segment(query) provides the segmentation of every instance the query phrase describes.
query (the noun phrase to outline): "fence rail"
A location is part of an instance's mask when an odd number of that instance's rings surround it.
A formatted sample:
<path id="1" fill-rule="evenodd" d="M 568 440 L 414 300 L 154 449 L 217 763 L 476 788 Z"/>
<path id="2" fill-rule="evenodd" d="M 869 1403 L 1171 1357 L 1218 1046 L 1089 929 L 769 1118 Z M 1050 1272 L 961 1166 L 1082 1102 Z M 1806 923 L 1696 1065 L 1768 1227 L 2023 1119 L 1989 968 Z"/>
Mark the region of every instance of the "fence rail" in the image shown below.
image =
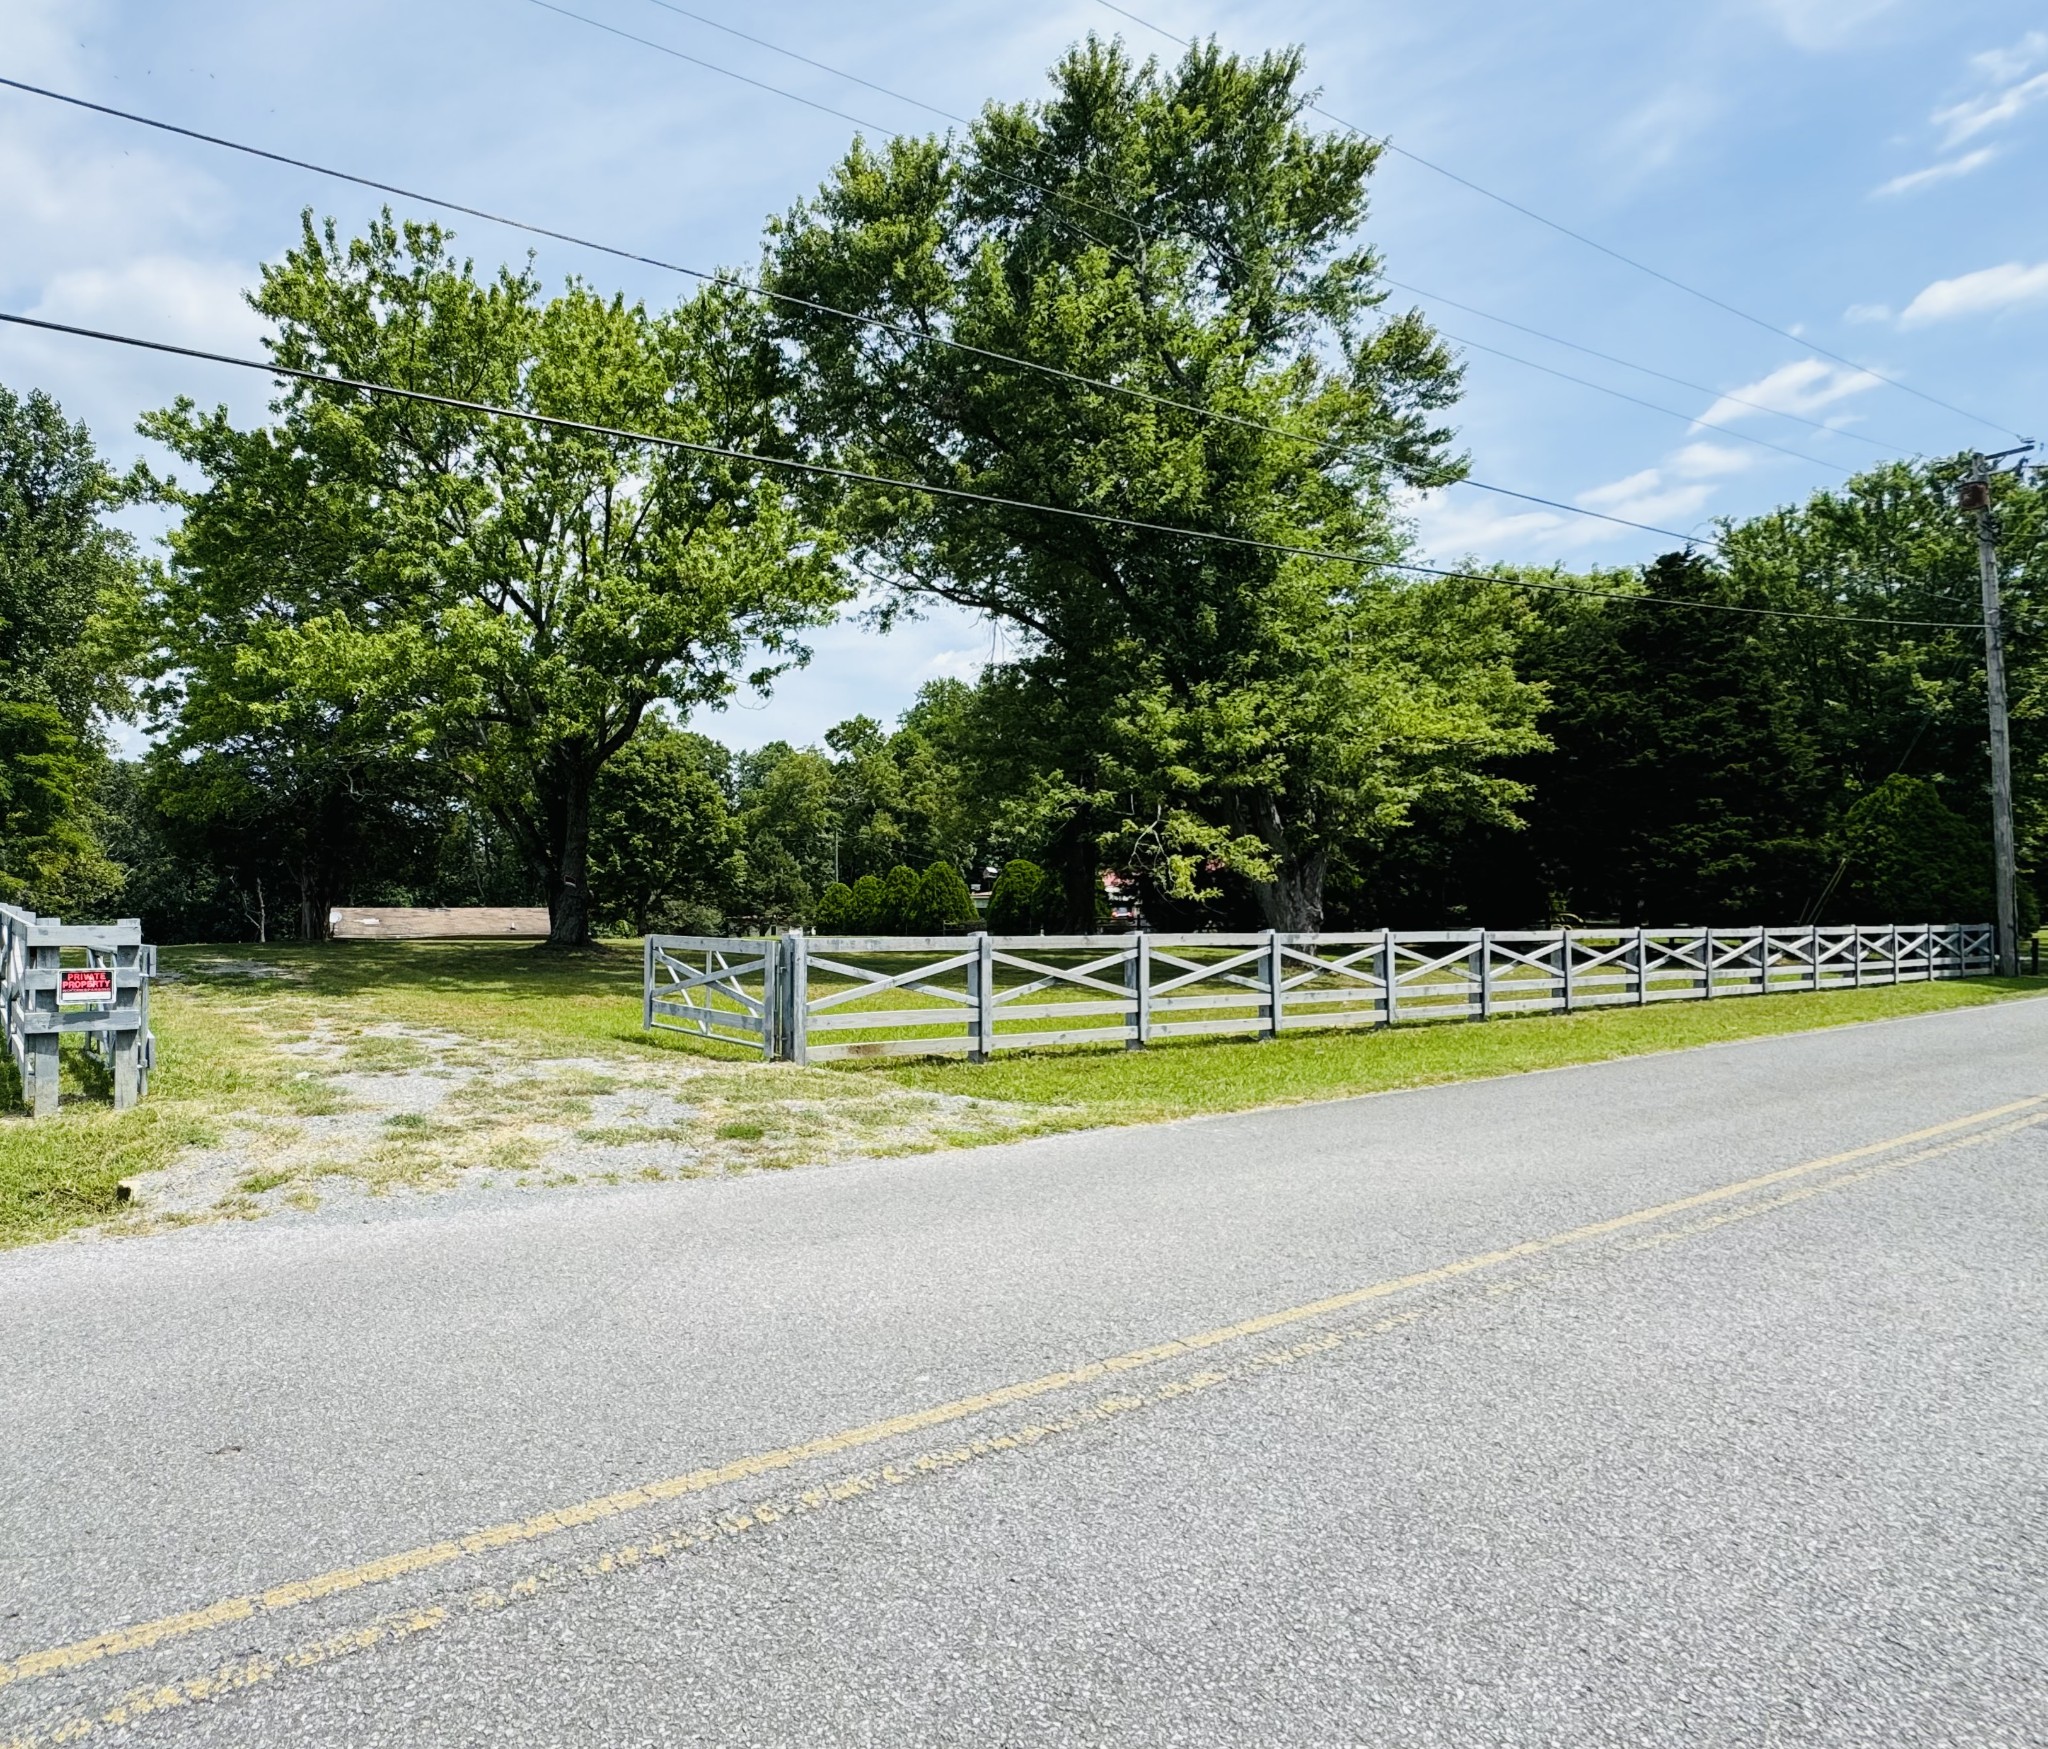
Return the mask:
<path id="1" fill-rule="evenodd" d="M 156 975 L 156 949 L 142 941 L 140 921 L 131 919 L 108 925 L 69 925 L 15 907 L 0 905 L 0 1003 L 4 1008 L 7 1043 L 20 1078 L 22 1101 L 36 1118 L 55 1114 L 58 1107 L 61 1038 L 78 1032 L 110 1071 L 115 1109 L 129 1109 L 144 1095 L 156 1052 L 148 1018 L 150 980 Z M 64 989 L 66 973 L 99 972 L 102 978 L 72 978 L 72 984 L 97 984 L 97 990 Z M 65 965 L 67 949 L 75 964 Z"/>
<path id="2" fill-rule="evenodd" d="M 1365 932 L 902 937 L 650 937 L 646 946 L 644 1024 L 728 1041 L 773 1059 L 815 1063 L 863 1057 L 960 1055 L 979 1062 L 1001 1051 L 1072 1044 L 1143 1046 L 1156 1040 L 1459 1019 L 1758 994 L 1826 990 L 1990 974 L 1995 936 L 1990 924 L 1889 924 L 1791 928 Z"/>

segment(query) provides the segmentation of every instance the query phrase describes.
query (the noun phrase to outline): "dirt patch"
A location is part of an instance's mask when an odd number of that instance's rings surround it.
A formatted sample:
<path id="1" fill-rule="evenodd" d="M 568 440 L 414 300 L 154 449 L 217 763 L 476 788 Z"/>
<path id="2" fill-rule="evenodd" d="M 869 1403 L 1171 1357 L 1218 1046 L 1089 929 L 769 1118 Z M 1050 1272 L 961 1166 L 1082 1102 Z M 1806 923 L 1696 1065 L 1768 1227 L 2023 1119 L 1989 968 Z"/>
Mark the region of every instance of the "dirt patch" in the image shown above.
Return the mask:
<path id="1" fill-rule="evenodd" d="M 1030 1107 L 907 1089 L 784 1065 L 726 1065 L 677 1055 L 600 1057 L 531 1055 L 445 1030 L 388 1023 L 354 1027 L 320 1015 L 272 1035 L 271 1048 L 305 1087 L 305 1115 L 233 1113 L 223 1122 L 221 1140 L 129 1182 L 132 1225 L 341 1209 L 370 1198 L 512 1193 L 687 1179 L 746 1170 L 779 1169 L 1012 1138 L 1042 1127 L 1043 1114 Z"/>

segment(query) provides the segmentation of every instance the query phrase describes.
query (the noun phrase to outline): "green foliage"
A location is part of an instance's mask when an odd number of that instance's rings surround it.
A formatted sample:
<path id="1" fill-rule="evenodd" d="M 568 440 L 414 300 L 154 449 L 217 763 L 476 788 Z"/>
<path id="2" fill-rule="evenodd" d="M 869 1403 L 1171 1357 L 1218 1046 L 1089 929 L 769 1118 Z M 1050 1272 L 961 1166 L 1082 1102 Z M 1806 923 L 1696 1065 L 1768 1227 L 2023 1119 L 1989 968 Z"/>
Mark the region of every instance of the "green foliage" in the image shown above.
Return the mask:
<path id="1" fill-rule="evenodd" d="M 1525 639 L 1522 670 L 1550 693 L 1547 728 L 1559 751 L 1516 770 L 1532 788 L 1527 846 L 1539 891 L 1524 893 L 1518 914 L 1656 923 L 1764 922 L 1799 916 L 1819 893 L 1833 859 L 1827 837 L 1830 789 L 1790 674 L 1766 658 L 1767 624 L 1738 615 L 1565 599 Z M 1670 600 L 1756 605 L 1755 596 L 1701 560 L 1672 556 L 1647 569 L 1640 587 Z"/>
<path id="2" fill-rule="evenodd" d="M 22 399 L 0 385 L 0 697 L 55 707 L 75 735 L 86 735 L 95 712 L 124 710 L 128 701 L 118 656 L 118 623 L 133 595 L 134 567 L 130 540 L 104 521 L 125 496 L 100 459 L 84 425 L 66 422 L 56 401 L 37 390 Z"/>
<path id="3" fill-rule="evenodd" d="M 816 933 L 828 935 L 843 935 L 855 932 L 856 905 L 852 888 L 842 882 L 835 881 L 826 888 L 819 901 L 815 918 Z"/>
<path id="4" fill-rule="evenodd" d="M 907 865 L 897 864 L 883 879 L 883 904 L 881 927 L 887 933 L 907 933 L 917 927 L 919 908 L 920 878 L 916 870 Z"/>
<path id="5" fill-rule="evenodd" d="M 151 607 L 166 701 L 183 704 L 183 672 L 214 654 L 212 628 L 249 626 L 236 654 L 255 693 L 311 717 L 327 710 L 372 722 L 448 776 L 520 844 L 547 891 L 558 942 L 579 943 L 589 932 L 589 830 L 596 777 L 660 699 L 686 710 L 734 691 L 750 649 L 767 655 L 757 680 L 801 654 L 795 639 L 844 593 L 819 527 L 779 484 L 744 463 L 329 389 L 299 381 L 281 390 L 276 425 L 246 432 L 185 402 L 146 421 L 146 430 L 207 477 L 203 489 L 158 488 L 185 516 Z M 278 362 L 318 373 L 392 382 L 695 442 L 775 453 L 792 443 L 784 365 L 751 300 L 714 288 L 661 315 L 573 283 L 549 300 L 529 272 L 479 279 L 438 226 L 380 221 L 351 243 L 308 219 L 300 244 L 266 272 L 251 304 L 275 326 Z"/>
<path id="6" fill-rule="evenodd" d="M 850 920 L 851 932 L 860 935 L 872 935 L 890 932 L 887 887 L 880 877 L 871 874 L 859 877 L 851 886 Z"/>
<path id="7" fill-rule="evenodd" d="M 870 717 L 856 717 L 833 727 L 824 739 L 834 757 L 833 797 L 840 869 L 850 878 L 866 872 L 883 875 L 899 864 L 962 856 L 970 852 L 974 831 L 953 749 L 942 744 L 931 730 L 940 727 L 933 712 L 914 708 L 892 736 Z"/>
<path id="8" fill-rule="evenodd" d="M 1503 774 L 1530 789 L 1522 832 L 1423 808 L 1425 830 L 1346 870 L 1360 910 L 1397 919 L 1497 922 L 1565 919 L 1714 923 L 1877 917 L 1878 891 L 1920 913 L 1937 893 L 1959 899 L 1982 880 L 1990 849 L 1975 527 L 1954 509 L 1957 462 L 1883 466 L 1797 505 L 1727 527 L 1718 559 L 1667 557 L 1644 570 L 1586 577 L 1598 589 L 1739 607 L 1792 609 L 1804 618 L 1778 618 L 1539 596 L 1515 659 L 1518 670 L 1550 695 L 1542 725 L 1556 749 L 1510 763 Z M 2048 621 L 2040 610 L 2048 556 L 2048 491 L 2004 476 L 1994 486 L 2001 528 L 2023 909 L 2033 908 L 2029 878 L 2048 852 Z M 1920 849 L 1880 850 L 1873 808 Z M 1962 877 L 1964 840 L 1975 839 L 1978 873 Z M 1894 773 L 1937 789 L 1891 789 L 1875 801 Z"/>
<path id="9" fill-rule="evenodd" d="M 636 935 L 656 930 L 689 933 L 707 916 L 720 912 L 736 833 L 724 786 L 729 760 L 725 750 L 703 736 L 679 732 L 663 719 L 650 717 L 600 774 L 595 791 L 592 829 L 591 884 L 598 917 L 627 923 Z"/>
<path id="10" fill-rule="evenodd" d="M 839 829 L 834 804 L 834 769 L 831 761 L 813 750 L 798 750 L 778 741 L 736 759 L 738 850 L 729 867 L 728 914 L 736 921 L 773 929 L 798 925 L 815 912 L 818 893 L 834 879 L 834 841 Z"/>
<path id="11" fill-rule="evenodd" d="M 776 289 L 895 323 L 886 344 L 850 325 L 785 306 L 776 318 L 804 353 L 808 421 L 854 465 L 1031 502 L 1098 507 L 1140 520 L 1395 560 L 1402 548 L 1390 492 L 1458 476 L 1436 416 L 1457 391 L 1455 362 L 1418 313 L 1385 314 L 1376 258 L 1356 240 L 1377 144 L 1305 128 L 1298 54 L 1242 60 L 1202 44 L 1165 70 L 1092 39 L 1056 66 L 1049 101 L 988 109 L 963 138 L 856 145 L 821 193 L 775 227 L 769 271 Z M 1041 832 L 1071 921 L 1092 923 L 1103 859 L 1192 899 L 1221 871 L 1255 879 L 1277 920 L 1299 925 L 1320 915 L 1320 870 L 1333 844 L 1362 825 L 1390 832 L 1432 787 L 1466 792 L 1497 813 L 1515 792 L 1475 776 L 1486 759 L 1532 747 L 1532 701 L 1503 661 L 1501 603 L 1467 595 L 1436 611 L 1423 664 L 1388 625 L 1429 616 L 1358 568 L 879 489 L 851 490 L 841 518 L 866 570 L 905 600 L 936 595 L 1006 623 L 1019 652 L 986 686 L 985 797 L 1020 801 Z M 1110 394 L 1066 378 L 1003 370 L 936 342 L 950 336 L 1142 391 L 1151 401 Z"/>
<path id="12" fill-rule="evenodd" d="M 1992 916 L 1992 871 L 1987 832 L 1950 810 L 1933 783 L 1901 774 L 1889 778 L 1850 808 L 1844 825 L 1845 895 L 1839 910 L 1855 921 L 1977 921 Z"/>
<path id="13" fill-rule="evenodd" d="M 1018 934 L 1036 930 L 1049 907 L 1052 884 L 1038 864 L 1020 857 L 1004 865 L 991 891 L 987 909 L 987 927 L 992 934 Z"/>
<path id="14" fill-rule="evenodd" d="M 47 914 L 77 918 L 99 911 L 122 889 L 122 871 L 105 857 L 84 800 L 93 766 L 62 714 L 51 704 L 0 698 L 0 901 L 20 904 Z"/>
<path id="15" fill-rule="evenodd" d="M 956 867 L 951 862 L 934 862 L 919 880 L 912 926 L 913 933 L 934 934 L 975 928 L 980 920 L 970 890 Z"/>
<path id="16" fill-rule="evenodd" d="M 105 910 L 121 890 L 122 872 L 102 852 L 94 799 L 103 756 L 98 731 L 100 717 L 127 706 L 118 630 L 134 588 L 130 542 L 103 519 L 122 499 L 83 425 L 66 422 L 56 402 L 38 391 L 22 398 L 0 386 L 0 899 L 76 919 Z"/>

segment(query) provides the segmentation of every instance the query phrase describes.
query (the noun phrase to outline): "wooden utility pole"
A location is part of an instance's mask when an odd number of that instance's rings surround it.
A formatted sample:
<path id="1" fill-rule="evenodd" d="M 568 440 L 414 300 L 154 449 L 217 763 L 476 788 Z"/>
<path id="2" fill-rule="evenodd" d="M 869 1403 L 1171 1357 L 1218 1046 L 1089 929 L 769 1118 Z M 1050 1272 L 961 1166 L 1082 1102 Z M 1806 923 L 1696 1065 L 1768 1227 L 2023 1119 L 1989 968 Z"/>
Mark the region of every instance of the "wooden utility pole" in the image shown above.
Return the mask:
<path id="1" fill-rule="evenodd" d="M 1997 529 L 1990 494 L 1991 461 L 1996 459 L 1977 453 L 1957 498 L 1961 507 L 1976 513 L 1983 616 L 1992 795 L 1997 964 L 2000 976 L 2017 976 L 2019 960 L 2015 832 L 2012 797 L 2010 747 L 2001 616 Z"/>

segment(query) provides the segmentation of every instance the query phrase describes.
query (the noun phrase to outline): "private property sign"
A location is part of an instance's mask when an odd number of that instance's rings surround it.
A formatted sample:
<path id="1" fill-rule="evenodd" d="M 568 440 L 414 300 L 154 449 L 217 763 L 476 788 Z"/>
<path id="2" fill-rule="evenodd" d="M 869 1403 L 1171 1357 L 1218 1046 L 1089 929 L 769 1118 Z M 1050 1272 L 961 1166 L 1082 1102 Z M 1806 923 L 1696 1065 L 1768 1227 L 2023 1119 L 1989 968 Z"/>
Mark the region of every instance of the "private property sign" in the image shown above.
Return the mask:
<path id="1" fill-rule="evenodd" d="M 114 998 L 114 976 L 111 968 L 62 969 L 59 979 L 58 1000 L 60 1006 L 69 1005 L 105 1007 L 112 1005 Z"/>

